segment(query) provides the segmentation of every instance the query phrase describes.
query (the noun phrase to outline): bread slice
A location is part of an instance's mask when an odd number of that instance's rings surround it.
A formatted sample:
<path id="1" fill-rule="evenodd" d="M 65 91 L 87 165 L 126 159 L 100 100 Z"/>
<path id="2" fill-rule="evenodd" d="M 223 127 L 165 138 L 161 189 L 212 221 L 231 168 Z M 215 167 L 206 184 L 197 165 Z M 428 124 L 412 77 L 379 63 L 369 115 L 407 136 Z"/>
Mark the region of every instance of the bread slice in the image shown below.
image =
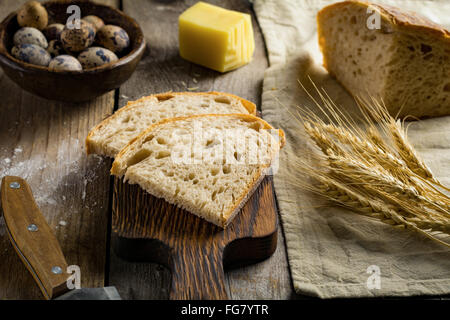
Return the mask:
<path id="1" fill-rule="evenodd" d="M 163 119 L 183 116 L 187 116 L 199 114 L 230 114 L 234 113 L 251 114 L 256 115 L 256 106 L 251 102 L 234 95 L 226 93 L 214 92 L 203 93 L 181 92 L 179 93 L 171 92 L 148 96 L 129 103 L 91 130 L 86 140 L 86 148 L 88 154 L 94 153 L 114 158 L 120 150 L 124 147 L 136 136 L 151 125 L 156 123 Z"/>
<path id="2" fill-rule="evenodd" d="M 378 99 L 382 99 L 392 115 L 423 117 L 450 115 L 450 33 L 438 25 L 414 13 L 406 12 L 390 6 L 370 4 L 362 1 L 344 1 L 326 7 L 319 12 L 317 17 L 318 23 L 319 43 L 324 56 L 324 66 L 353 96 L 364 96 L 368 93 Z M 376 30 L 376 13 L 380 19 L 380 28 Z"/>
<path id="3" fill-rule="evenodd" d="M 226 227 L 240 210 L 263 178 L 285 141 L 283 131 L 275 129 L 262 119 L 251 115 L 236 114 L 232 115 L 204 115 L 167 119 L 151 126 L 143 132 L 118 154 L 113 164 L 111 173 L 122 178 L 132 184 L 137 184 L 152 195 L 161 198 L 221 227 Z"/>

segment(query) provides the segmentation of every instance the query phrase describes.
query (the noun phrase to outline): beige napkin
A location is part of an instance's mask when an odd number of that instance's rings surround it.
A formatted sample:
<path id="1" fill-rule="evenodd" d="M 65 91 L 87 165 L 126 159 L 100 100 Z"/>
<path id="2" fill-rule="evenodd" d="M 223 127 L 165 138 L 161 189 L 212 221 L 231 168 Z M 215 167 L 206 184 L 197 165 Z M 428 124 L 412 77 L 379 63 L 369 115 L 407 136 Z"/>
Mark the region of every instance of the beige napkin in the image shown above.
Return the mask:
<path id="1" fill-rule="evenodd" d="M 433 295 L 450 293 L 450 249 L 411 231 L 399 230 L 339 208 L 314 208 L 308 195 L 288 183 L 290 175 L 296 172 L 292 159 L 294 152 L 300 152 L 305 142 L 297 135 L 299 125 L 291 114 L 297 105 L 313 105 L 297 82 L 308 83 L 308 74 L 319 87 L 323 87 L 337 103 L 348 108 L 353 108 L 353 99 L 326 72 L 321 66 L 322 57 L 318 48 L 315 17 L 318 10 L 324 6 L 337 1 L 303 0 L 254 0 L 254 8 L 264 35 L 269 54 L 270 66 L 265 73 L 262 108 L 264 118 L 272 124 L 285 130 L 288 142 L 280 161 L 280 168 L 274 179 L 287 246 L 288 255 L 294 286 L 297 293 L 325 298 L 350 297 Z M 444 185 L 450 186 L 450 116 L 413 123 L 409 129 L 410 140 Z M 450 1 L 410 1 L 379 1 L 419 12 L 450 29 Z"/>

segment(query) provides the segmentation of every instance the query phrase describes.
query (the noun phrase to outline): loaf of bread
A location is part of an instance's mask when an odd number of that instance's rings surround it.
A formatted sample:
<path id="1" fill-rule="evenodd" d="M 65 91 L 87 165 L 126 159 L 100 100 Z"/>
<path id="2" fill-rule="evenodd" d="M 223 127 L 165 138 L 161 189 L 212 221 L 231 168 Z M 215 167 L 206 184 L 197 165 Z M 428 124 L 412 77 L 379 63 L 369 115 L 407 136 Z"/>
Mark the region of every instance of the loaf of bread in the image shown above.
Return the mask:
<path id="1" fill-rule="evenodd" d="M 163 119 L 169 118 L 202 114 L 231 114 L 235 113 L 256 115 L 256 106 L 251 102 L 234 95 L 226 93 L 214 92 L 203 93 L 183 92 L 179 93 L 169 92 L 167 93 L 157 94 L 142 98 L 136 101 L 130 102 L 125 106 L 91 130 L 86 140 L 86 147 L 88 155 L 93 153 L 114 158 L 119 152 L 124 147 L 134 138 L 151 125 L 156 123 Z"/>
<path id="2" fill-rule="evenodd" d="M 168 119 L 151 126 L 130 143 L 116 156 L 111 173 L 132 184 L 136 184 L 151 194 L 178 206 L 221 227 L 226 227 L 240 210 L 264 177 L 285 141 L 283 131 L 275 129 L 262 119 L 251 115 L 238 114 L 228 115 L 205 115 Z"/>
<path id="3" fill-rule="evenodd" d="M 371 96 L 384 102 L 392 116 L 405 117 L 409 115 L 416 117 L 426 117 L 450 115 L 450 33 L 438 25 L 414 13 L 406 12 L 390 6 L 370 4 L 362 1 L 345 1 L 325 7 L 317 14 L 319 42 L 324 58 L 324 67 L 354 96 Z"/>

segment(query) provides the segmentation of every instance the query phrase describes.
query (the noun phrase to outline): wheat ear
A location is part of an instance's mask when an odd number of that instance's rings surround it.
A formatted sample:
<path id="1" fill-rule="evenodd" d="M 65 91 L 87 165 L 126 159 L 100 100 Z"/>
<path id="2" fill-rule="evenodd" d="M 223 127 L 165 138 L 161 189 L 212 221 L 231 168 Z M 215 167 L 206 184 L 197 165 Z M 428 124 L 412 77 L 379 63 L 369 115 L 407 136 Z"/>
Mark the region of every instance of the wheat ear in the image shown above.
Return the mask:
<path id="1" fill-rule="evenodd" d="M 354 192 L 344 185 L 332 179 L 321 177 L 316 175 L 314 177 L 318 182 L 317 188 L 322 196 L 324 196 L 339 205 L 347 208 L 362 215 L 376 219 L 384 223 L 400 228 L 408 228 L 416 231 L 435 241 L 436 241 L 450 248 L 450 243 L 445 242 L 436 237 L 430 232 L 425 231 L 424 229 L 433 229 L 430 231 L 444 231 L 448 232 L 448 225 L 443 229 L 441 224 L 433 222 L 425 222 L 421 219 L 409 221 L 402 216 L 393 206 L 389 206 L 382 202 Z"/>
<path id="2" fill-rule="evenodd" d="M 443 218 L 450 217 L 450 213 L 446 207 L 443 207 L 421 195 L 415 187 L 404 183 L 400 180 L 390 174 L 388 171 L 381 167 L 374 167 L 359 160 L 352 159 L 350 155 L 335 155 L 331 149 L 327 150 L 328 160 L 334 173 L 349 184 L 357 185 L 371 193 L 377 196 L 382 196 L 386 194 L 395 194 L 395 204 L 401 207 L 406 207 L 411 208 L 407 205 L 412 201 L 420 205 L 420 207 L 411 210 L 417 215 L 422 216 L 421 212 L 433 209 L 429 212 Z M 392 202 L 392 197 L 382 197 L 386 200 Z M 355 181 L 359 181 L 357 184 Z"/>
<path id="3" fill-rule="evenodd" d="M 388 125 L 391 134 L 398 151 L 398 153 L 402 159 L 411 170 L 418 175 L 426 179 L 430 179 L 434 180 L 433 174 L 423 161 L 414 150 L 411 145 L 408 141 L 406 136 L 405 131 L 400 121 L 399 120 L 395 121 L 391 121 Z"/>
<path id="4" fill-rule="evenodd" d="M 318 128 L 317 126 L 312 126 L 310 122 L 305 122 L 304 126 L 305 130 L 305 131 L 315 143 L 322 151 L 322 152 L 326 154 L 327 150 L 330 149 L 334 151 L 335 153 L 340 154 L 344 153 L 344 152 L 340 146 L 339 146 L 326 135 L 325 135 L 323 131 Z"/>
<path id="5" fill-rule="evenodd" d="M 450 197 L 440 190 L 440 187 L 449 190 L 440 184 L 409 142 L 404 127 L 390 116 L 385 107 L 372 99 L 371 103 L 357 98 L 363 117 L 356 118 L 363 121 L 363 125 L 344 113 L 345 108 L 339 108 L 326 93 L 323 93 L 315 86 L 323 103 L 323 107 L 310 95 L 317 107 L 316 111 L 300 106 L 300 119 L 307 135 L 318 147 L 322 154 L 318 156 L 310 156 L 300 165 L 296 164 L 301 175 L 294 184 L 322 196 L 336 204 L 366 216 L 374 218 L 396 227 L 412 229 L 442 244 L 450 247 L 450 243 L 439 240 L 438 235 L 450 236 Z M 315 182 L 306 182 L 306 177 Z"/>

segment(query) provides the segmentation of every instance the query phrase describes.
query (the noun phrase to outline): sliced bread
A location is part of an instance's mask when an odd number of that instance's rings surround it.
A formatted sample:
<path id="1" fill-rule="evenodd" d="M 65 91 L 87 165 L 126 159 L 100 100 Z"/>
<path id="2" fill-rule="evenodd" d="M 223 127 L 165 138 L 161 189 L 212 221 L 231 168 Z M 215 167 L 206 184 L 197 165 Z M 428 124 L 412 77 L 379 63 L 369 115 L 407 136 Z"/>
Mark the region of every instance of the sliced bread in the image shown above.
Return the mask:
<path id="1" fill-rule="evenodd" d="M 259 184 L 276 157 L 285 140 L 283 130 L 276 130 L 265 121 L 252 115 L 236 114 L 232 115 L 205 115 L 168 119 L 151 126 L 125 147 L 116 157 L 112 167 L 111 173 L 132 184 L 137 184 L 152 195 L 161 198 L 221 227 L 226 227 L 236 215 Z"/>
<path id="2" fill-rule="evenodd" d="M 319 44 L 324 56 L 324 66 L 353 96 L 365 96 L 369 94 L 379 100 L 383 100 L 391 115 L 422 117 L 450 115 L 450 33 L 440 26 L 416 14 L 385 5 L 377 5 L 362 1 L 344 1 L 326 7 L 317 14 L 318 24 Z"/>
<path id="3" fill-rule="evenodd" d="M 169 92 L 167 93 L 157 94 L 142 98 L 136 101 L 130 102 L 125 106 L 91 130 L 86 140 L 86 148 L 88 155 L 93 153 L 114 158 L 119 152 L 124 147 L 134 138 L 151 125 L 156 123 L 163 119 L 200 114 L 226 114 L 239 113 L 256 115 L 256 106 L 251 102 L 234 95 L 226 93 L 214 92 L 202 93 L 180 92 L 182 93 Z"/>

